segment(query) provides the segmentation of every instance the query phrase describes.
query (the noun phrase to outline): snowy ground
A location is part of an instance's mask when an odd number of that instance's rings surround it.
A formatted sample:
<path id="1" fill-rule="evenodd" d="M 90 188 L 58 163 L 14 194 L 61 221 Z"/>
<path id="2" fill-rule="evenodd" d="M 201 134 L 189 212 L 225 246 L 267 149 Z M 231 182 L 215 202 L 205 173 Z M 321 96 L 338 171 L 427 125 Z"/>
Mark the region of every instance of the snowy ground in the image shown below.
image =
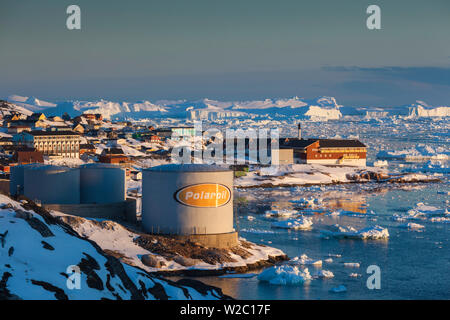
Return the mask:
<path id="1" fill-rule="evenodd" d="M 390 173 L 387 169 L 378 167 L 362 167 L 340 166 L 327 166 L 316 164 L 296 164 L 294 165 L 285 165 L 256 169 L 239 178 L 235 179 L 235 186 L 240 188 L 251 187 L 298 186 L 303 185 L 326 184 L 345 183 L 359 181 L 357 182 L 380 181 L 389 181 L 393 179 L 405 182 L 434 180 L 439 179 L 440 175 L 438 173 L 434 174 L 406 173 L 401 174 L 397 173 Z"/>
<path id="2" fill-rule="evenodd" d="M 165 272 L 191 270 L 189 271 L 213 270 L 217 271 L 236 268 L 244 267 L 270 260 L 273 257 L 280 257 L 285 255 L 281 250 L 272 247 L 253 244 L 249 243 L 241 244 L 238 248 L 245 251 L 247 253 L 244 257 L 235 252 L 231 251 L 226 253 L 233 261 L 211 264 L 198 259 L 192 260 L 192 265 L 187 266 L 180 263 L 177 256 L 170 257 L 154 253 L 138 245 L 134 240 L 140 236 L 140 234 L 129 230 L 117 222 L 105 220 L 84 219 L 84 218 L 67 215 L 60 212 L 50 211 L 54 216 L 59 218 L 63 221 L 70 224 L 79 235 L 95 242 L 104 250 L 110 252 L 114 252 L 123 262 L 140 268 L 149 272 Z M 152 267 L 147 265 L 142 262 L 143 255 L 151 255 L 161 262 L 157 267 Z M 246 239 L 240 238 L 241 243 Z"/>

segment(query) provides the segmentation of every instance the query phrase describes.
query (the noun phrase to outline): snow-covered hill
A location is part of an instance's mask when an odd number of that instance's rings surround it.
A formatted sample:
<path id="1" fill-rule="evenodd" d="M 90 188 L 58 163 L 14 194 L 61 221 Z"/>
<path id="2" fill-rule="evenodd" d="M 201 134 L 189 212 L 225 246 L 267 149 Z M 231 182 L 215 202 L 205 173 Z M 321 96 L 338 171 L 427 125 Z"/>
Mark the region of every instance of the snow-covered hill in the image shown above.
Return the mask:
<path id="1" fill-rule="evenodd" d="M 98 113 L 102 114 L 104 118 L 109 119 L 113 117 L 122 119 L 130 116 L 137 118 L 159 116 L 168 111 L 161 106 L 153 104 L 149 101 L 145 101 L 136 103 L 120 102 L 115 102 L 107 101 L 102 99 L 98 101 L 67 101 L 55 103 L 46 102 L 33 97 L 31 98 L 15 95 L 7 97 L 7 101 L 8 101 L 16 105 L 27 109 L 33 112 L 44 112 L 47 116 L 56 115 L 60 116 L 66 112 L 73 117 L 85 113 Z"/>
<path id="2" fill-rule="evenodd" d="M 0 113 L 2 116 L 9 115 L 12 113 L 18 113 L 26 115 L 31 115 L 33 112 L 28 109 L 12 103 L 5 101 L 0 101 Z"/>
<path id="3" fill-rule="evenodd" d="M 153 276 L 142 269 L 125 264 L 102 249 L 93 241 L 81 237 L 67 224 L 55 218 L 41 208 L 33 204 L 17 202 L 1 194 L 0 197 L 0 299 L 27 299 L 38 300 L 56 299 L 60 300 L 71 299 L 86 299 L 90 300 L 107 299 L 219 299 L 226 298 L 219 289 L 205 285 L 197 281 L 183 279 L 176 282 Z M 77 280 L 74 272 L 75 268 L 79 269 L 81 277 Z"/>
<path id="4" fill-rule="evenodd" d="M 56 107 L 56 104 L 38 99 L 34 97 L 25 97 L 17 95 L 11 95 L 6 98 L 6 100 L 16 105 L 24 108 L 33 112 L 42 112 L 43 110 L 47 110 L 47 109 Z"/>

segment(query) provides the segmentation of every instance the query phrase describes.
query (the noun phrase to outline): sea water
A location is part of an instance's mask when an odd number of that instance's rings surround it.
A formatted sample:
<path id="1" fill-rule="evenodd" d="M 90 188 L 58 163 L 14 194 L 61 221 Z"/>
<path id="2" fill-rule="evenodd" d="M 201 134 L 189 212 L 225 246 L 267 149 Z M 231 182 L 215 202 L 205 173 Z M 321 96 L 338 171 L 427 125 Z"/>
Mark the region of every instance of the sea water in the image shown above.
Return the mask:
<path id="1" fill-rule="evenodd" d="M 284 285 L 273 285 L 258 280 L 257 276 L 241 278 L 199 277 L 202 282 L 220 287 L 227 294 L 238 299 L 450 299 L 450 221 L 432 222 L 430 218 L 420 220 L 394 221 L 393 216 L 404 215 L 421 203 L 448 211 L 450 190 L 448 160 L 434 163 L 397 161 L 389 160 L 389 170 L 396 172 L 423 172 L 437 175 L 443 182 L 401 184 L 375 183 L 283 188 L 237 189 L 234 194 L 236 228 L 242 237 L 252 242 L 282 249 L 291 258 L 305 254 L 312 259 L 323 261 L 321 269 L 332 271 L 335 277 L 328 279 L 316 279 L 292 286 Z M 449 142 L 448 121 L 444 119 L 415 119 L 411 120 L 393 119 L 375 120 L 364 121 L 343 121 L 320 123 L 306 123 L 304 132 L 306 137 L 329 137 L 333 132 L 343 137 L 356 137 L 369 146 L 368 163 L 373 163 L 379 150 L 397 151 L 413 149 L 419 144 L 436 149 L 445 148 L 447 155 Z M 335 225 L 360 229 L 377 225 L 388 229 L 389 238 L 381 240 L 341 239 L 323 236 L 322 230 L 328 230 Z M 271 228 L 274 222 L 293 217 L 268 217 L 265 213 L 270 210 L 295 210 L 313 220 L 312 230 L 288 230 Z M 367 281 L 371 275 L 367 273 L 368 267 L 373 265 L 380 267 L 380 289 L 368 289 Z M 318 199 L 312 207 L 299 208 L 300 199 Z M 410 230 L 401 226 L 409 222 L 425 226 L 419 231 Z M 335 293 L 331 289 L 344 285 L 347 291 Z M 311 275 L 317 268 L 313 266 L 307 266 Z M 333 211 L 342 213 L 330 215 Z"/>
<path id="2" fill-rule="evenodd" d="M 272 285 L 258 280 L 257 276 L 246 278 L 201 277 L 200 281 L 223 288 L 224 293 L 239 299 L 450 299 L 450 222 L 432 222 L 428 219 L 401 222 L 392 220 L 393 215 L 405 213 L 421 202 L 444 210 L 448 205 L 448 198 L 449 182 L 442 183 L 395 185 L 384 186 L 379 184 L 324 186 L 326 187 L 313 187 L 237 190 L 235 198 L 241 198 L 237 218 L 237 226 L 242 237 L 253 242 L 280 248 L 291 258 L 305 254 L 310 258 L 324 261 L 321 267 L 307 266 L 312 274 L 317 268 L 332 271 L 335 277 L 329 279 L 315 279 L 296 286 Z M 266 218 L 264 211 L 279 208 L 295 208 L 295 204 L 289 200 L 302 198 L 306 196 L 323 199 L 323 203 L 316 207 L 320 210 L 327 209 L 314 215 L 314 209 L 304 210 L 313 221 L 313 230 L 288 230 L 271 228 L 272 223 L 282 219 Z M 379 225 L 388 229 L 390 238 L 381 240 L 341 239 L 323 237 L 322 231 L 336 224 L 360 229 L 369 226 Z M 367 269 L 371 264 L 380 267 L 380 289 L 369 289 L 367 285 L 368 274 Z M 419 232 L 400 227 L 408 222 L 413 222 L 425 226 Z M 332 289 L 344 284 L 348 291 L 333 294 Z M 326 216 L 326 212 L 332 212 L 339 209 L 346 214 Z M 359 267 L 352 266 L 353 263 L 360 263 Z"/>

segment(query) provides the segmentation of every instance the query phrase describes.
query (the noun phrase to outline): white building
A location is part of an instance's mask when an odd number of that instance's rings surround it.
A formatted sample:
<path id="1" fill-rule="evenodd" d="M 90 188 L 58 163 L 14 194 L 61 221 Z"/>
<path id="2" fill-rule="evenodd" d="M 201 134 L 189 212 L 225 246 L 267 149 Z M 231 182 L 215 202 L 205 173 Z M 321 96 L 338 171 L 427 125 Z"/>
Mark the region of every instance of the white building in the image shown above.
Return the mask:
<path id="1" fill-rule="evenodd" d="M 79 158 L 80 135 L 71 131 L 33 131 L 29 132 L 22 132 L 13 136 L 13 143 L 15 144 L 27 146 L 41 152 L 45 155 L 52 156 L 61 156 L 69 158 Z"/>

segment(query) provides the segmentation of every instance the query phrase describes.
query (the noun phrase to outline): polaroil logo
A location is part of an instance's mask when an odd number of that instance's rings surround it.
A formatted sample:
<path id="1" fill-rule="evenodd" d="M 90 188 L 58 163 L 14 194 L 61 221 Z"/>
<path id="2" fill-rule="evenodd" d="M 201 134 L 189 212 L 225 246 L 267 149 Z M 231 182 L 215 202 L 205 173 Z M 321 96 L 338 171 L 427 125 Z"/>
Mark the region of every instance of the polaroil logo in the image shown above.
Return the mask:
<path id="1" fill-rule="evenodd" d="M 203 184 L 199 184 L 187 186 L 177 191 L 174 195 L 175 199 L 180 203 L 187 206 L 207 208 L 212 208 L 219 207 L 225 205 L 230 201 L 231 197 L 231 191 L 227 186 L 220 184 L 208 183 Z"/>

